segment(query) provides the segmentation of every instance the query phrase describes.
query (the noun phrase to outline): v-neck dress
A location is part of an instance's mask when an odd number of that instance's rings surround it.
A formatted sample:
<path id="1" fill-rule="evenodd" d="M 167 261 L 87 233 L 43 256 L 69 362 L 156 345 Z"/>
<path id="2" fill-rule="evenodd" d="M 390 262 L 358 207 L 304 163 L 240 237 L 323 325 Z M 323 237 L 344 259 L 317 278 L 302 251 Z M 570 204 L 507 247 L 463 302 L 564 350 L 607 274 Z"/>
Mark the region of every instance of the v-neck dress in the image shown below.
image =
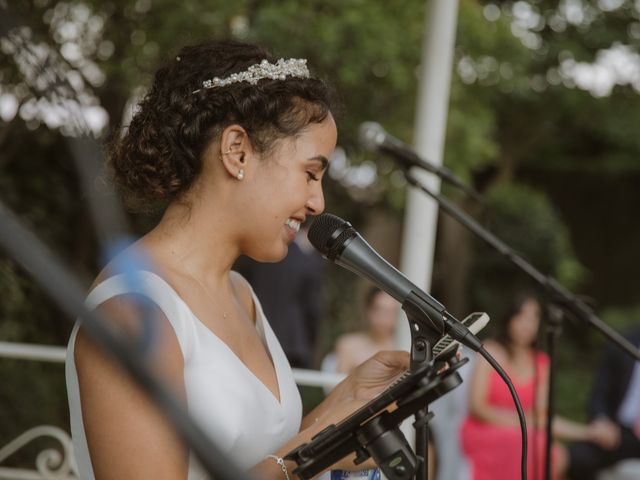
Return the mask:
<path id="1" fill-rule="evenodd" d="M 252 293 L 256 314 L 256 328 L 274 365 L 278 381 L 280 402 L 272 393 L 233 352 L 230 348 L 196 317 L 188 306 L 168 283 L 154 273 L 143 271 L 138 273 L 135 285 L 130 285 L 122 275 L 110 277 L 95 287 L 89 294 L 85 303 L 91 310 L 113 297 L 125 294 L 141 294 L 152 300 L 168 319 L 174 330 L 184 358 L 184 379 L 188 410 L 193 419 L 210 437 L 220 449 L 242 469 L 248 470 L 279 448 L 299 431 L 302 413 L 302 403 L 290 366 L 279 343 L 265 317 L 257 297 Z M 80 478 L 84 480 L 93 480 L 94 476 L 83 424 L 80 392 L 74 358 L 74 347 L 79 326 L 76 322 L 68 344 L 65 368 L 73 445 Z M 192 454 L 189 464 L 188 480 L 206 478 Z"/>

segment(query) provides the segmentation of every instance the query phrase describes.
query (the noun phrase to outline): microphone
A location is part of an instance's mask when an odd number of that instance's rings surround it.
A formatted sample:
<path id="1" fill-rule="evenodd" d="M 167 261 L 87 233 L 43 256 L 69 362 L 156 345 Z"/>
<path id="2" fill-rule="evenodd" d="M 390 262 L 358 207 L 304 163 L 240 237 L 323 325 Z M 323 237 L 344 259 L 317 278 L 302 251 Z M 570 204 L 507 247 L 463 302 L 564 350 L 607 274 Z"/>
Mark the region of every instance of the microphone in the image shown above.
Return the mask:
<path id="1" fill-rule="evenodd" d="M 396 159 L 405 170 L 415 166 L 419 167 L 438 176 L 443 180 L 461 189 L 478 201 L 482 201 L 480 194 L 466 184 L 458 177 L 445 167 L 439 166 L 425 160 L 417 154 L 411 146 L 392 136 L 387 132 L 383 128 L 379 123 L 373 122 L 363 122 L 359 128 L 359 140 L 362 147 L 368 151 L 384 153 Z"/>
<path id="2" fill-rule="evenodd" d="M 334 215 L 326 213 L 317 217 L 309 228 L 308 235 L 309 241 L 325 258 L 370 281 L 399 301 L 404 307 L 411 306 L 421 312 L 422 325 L 441 337 L 447 334 L 475 351 L 479 350 L 482 346 L 481 342 L 460 322 L 447 312 L 444 306 L 414 284 L 378 254 L 358 233 L 348 222 Z"/>

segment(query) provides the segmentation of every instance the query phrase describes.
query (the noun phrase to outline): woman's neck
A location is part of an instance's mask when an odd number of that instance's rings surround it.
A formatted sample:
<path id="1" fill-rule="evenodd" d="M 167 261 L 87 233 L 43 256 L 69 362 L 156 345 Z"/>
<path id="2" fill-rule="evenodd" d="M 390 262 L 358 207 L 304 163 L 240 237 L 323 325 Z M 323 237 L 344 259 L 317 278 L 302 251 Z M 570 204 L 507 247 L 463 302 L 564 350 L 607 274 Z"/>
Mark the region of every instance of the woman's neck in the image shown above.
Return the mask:
<path id="1" fill-rule="evenodd" d="M 368 334 L 369 339 L 372 343 L 381 347 L 386 348 L 393 344 L 393 336 L 389 336 L 371 331 L 369 331 Z"/>
<path id="2" fill-rule="evenodd" d="M 238 248 L 229 232 L 225 228 L 225 220 L 216 216 L 215 212 L 205 212 L 194 203 L 190 205 L 174 202 L 167 209 L 160 222 L 146 237 L 152 246 L 159 246 L 157 250 L 163 256 L 160 260 L 166 262 L 172 267 L 185 272 L 203 282 L 212 283 L 225 282 L 232 266 L 240 253 Z"/>
<path id="3" fill-rule="evenodd" d="M 511 344 L 509 350 L 509 355 L 511 359 L 516 361 L 527 358 L 531 355 L 532 349 L 530 346 L 521 345 L 517 345 Z"/>

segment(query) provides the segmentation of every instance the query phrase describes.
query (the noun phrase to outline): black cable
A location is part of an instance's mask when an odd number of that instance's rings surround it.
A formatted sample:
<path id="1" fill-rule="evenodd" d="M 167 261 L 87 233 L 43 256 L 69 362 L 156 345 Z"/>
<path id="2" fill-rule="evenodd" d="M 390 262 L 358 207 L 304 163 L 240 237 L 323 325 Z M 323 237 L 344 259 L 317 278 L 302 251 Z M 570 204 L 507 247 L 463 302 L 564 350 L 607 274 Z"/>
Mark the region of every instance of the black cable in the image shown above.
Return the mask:
<path id="1" fill-rule="evenodd" d="M 517 393 L 509 377 L 493 357 L 482 346 L 478 351 L 482 356 L 494 369 L 500 376 L 506 384 L 512 396 L 517 411 L 520 424 L 522 440 L 521 467 L 521 480 L 527 480 L 527 457 L 528 443 L 526 422 L 524 413 Z"/>

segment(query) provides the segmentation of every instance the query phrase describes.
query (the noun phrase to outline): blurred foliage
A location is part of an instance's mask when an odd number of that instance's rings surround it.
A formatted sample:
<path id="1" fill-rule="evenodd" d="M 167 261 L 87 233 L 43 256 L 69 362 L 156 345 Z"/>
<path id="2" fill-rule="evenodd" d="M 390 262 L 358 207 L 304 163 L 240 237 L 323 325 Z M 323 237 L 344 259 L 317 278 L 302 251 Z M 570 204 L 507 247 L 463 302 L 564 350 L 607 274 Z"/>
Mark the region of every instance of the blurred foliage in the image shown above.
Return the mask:
<path id="1" fill-rule="evenodd" d="M 523 186 L 514 184 L 503 184 L 493 188 L 485 198 L 484 212 L 484 225 L 508 246 L 542 273 L 554 277 L 569 289 L 575 289 L 585 274 L 584 268 L 578 263 L 572 250 L 567 229 L 545 195 Z M 470 295 L 474 308 L 489 312 L 491 317 L 498 321 L 503 317 L 502 310 L 508 306 L 512 297 L 525 290 L 540 290 L 539 285 L 501 254 L 477 238 L 474 243 L 474 260 L 471 277 L 478 280 L 471 285 Z"/>
<path id="2" fill-rule="evenodd" d="M 64 389 L 65 380 L 64 365 L 38 362 L 27 362 L 23 360 L 12 360 L 2 358 L 0 362 L 0 376 L 3 386 L 0 390 L 0 403 L 5 407 L 0 410 L 0 442 L 3 446 L 29 428 L 39 425 L 53 425 L 69 432 L 69 419 L 67 399 Z M 37 454 L 40 450 L 35 449 L 41 442 L 37 446 L 29 445 L 10 457 L 11 463 L 25 467 L 32 468 Z M 55 445 L 55 449 L 59 449 L 59 445 Z"/>
<path id="3" fill-rule="evenodd" d="M 572 188 L 554 189 L 554 205 L 547 199 L 548 185 L 562 171 L 580 186 L 580 178 L 620 177 L 639 173 L 640 137 L 634 132 L 640 121 L 638 89 L 625 81 L 606 90 L 589 91 L 568 74 L 580 62 L 598 62 L 604 50 L 621 45 L 636 53 L 640 45 L 640 13 L 634 0 L 616 2 L 531 0 L 517 1 L 460 0 L 444 163 L 488 196 L 479 218 L 543 272 L 554 275 L 566 285 L 615 302 L 600 307 L 633 306 L 640 279 L 618 278 L 601 263 L 625 263 L 624 251 L 599 252 L 590 218 L 564 216 L 554 206 L 595 200 L 572 198 Z M 350 220 L 360 230 L 375 211 L 401 217 L 406 184 L 390 162 L 359 151 L 356 139 L 357 126 L 364 120 L 378 119 L 390 133 L 411 142 L 424 26 L 425 1 L 407 0 L 401 6 L 384 0 L 280 0 L 182 0 L 99 0 L 28 0 L 11 3 L 0 21 L 15 20 L 35 45 L 49 47 L 65 66 L 68 78 L 85 104 L 102 107 L 113 125 L 119 123 L 160 62 L 172 57 L 181 45 L 211 38 L 232 38 L 265 44 L 277 55 L 307 57 L 312 68 L 333 83 L 342 105 L 336 112 L 340 130 L 339 142 L 351 167 L 370 165 L 378 176 L 372 186 L 358 187 L 337 179 L 326 183 L 327 203 L 331 211 Z M 18 114 L 12 117 L 5 112 L 0 119 L 0 198 L 15 210 L 86 280 L 97 270 L 99 249 L 64 139 L 55 128 L 47 128 L 45 119 L 33 114 L 33 103 L 45 93 L 28 85 L 6 48 L 0 50 L 0 99 L 16 98 Z M 64 344 L 71 327 L 22 271 L 8 259 L 0 258 L 0 340 Z M 470 297 L 478 304 L 498 306 L 509 288 L 524 280 L 523 275 L 486 248 L 474 243 L 475 261 L 471 267 Z M 566 408 L 582 404 L 589 371 L 586 363 L 574 368 L 571 363 L 593 339 L 569 325 L 563 355 L 559 404 Z M 351 273 L 332 268 L 323 349 L 358 313 Z M 39 396 L 18 380 L 11 361 L 0 372 L 5 380 L 0 397 L 14 407 L 34 412 L 33 418 L 7 415 L 0 438 L 38 421 Z M 41 383 L 56 410 L 65 393 L 58 379 Z M 628 200 L 618 209 L 620 218 L 634 218 L 637 205 Z M 154 219 L 132 216 L 137 234 L 149 229 Z M 623 230 L 630 246 L 640 235 L 638 226 Z M 612 310 L 605 318 L 613 322 L 634 312 Z M 521 187 L 522 180 L 536 177 L 535 190 Z M 628 283 L 623 293 L 615 291 L 620 281 Z M 458 258 L 439 259 L 446 266 Z"/>

